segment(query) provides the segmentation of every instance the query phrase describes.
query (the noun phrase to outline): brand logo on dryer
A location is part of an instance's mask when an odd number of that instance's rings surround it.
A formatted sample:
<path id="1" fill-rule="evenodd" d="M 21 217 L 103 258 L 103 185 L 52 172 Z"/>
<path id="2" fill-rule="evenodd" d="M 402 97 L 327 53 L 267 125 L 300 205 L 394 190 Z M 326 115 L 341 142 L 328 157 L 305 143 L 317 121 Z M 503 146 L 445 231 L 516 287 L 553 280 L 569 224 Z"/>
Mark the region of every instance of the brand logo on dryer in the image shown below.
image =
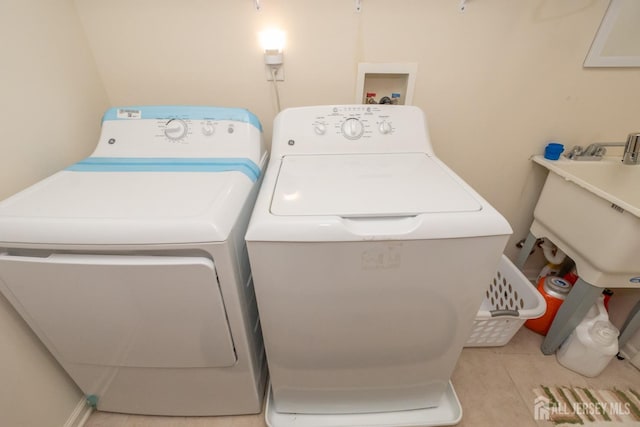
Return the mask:
<path id="1" fill-rule="evenodd" d="M 116 114 L 117 118 L 122 119 L 141 119 L 142 115 L 142 111 L 137 109 L 130 109 L 118 108 Z"/>

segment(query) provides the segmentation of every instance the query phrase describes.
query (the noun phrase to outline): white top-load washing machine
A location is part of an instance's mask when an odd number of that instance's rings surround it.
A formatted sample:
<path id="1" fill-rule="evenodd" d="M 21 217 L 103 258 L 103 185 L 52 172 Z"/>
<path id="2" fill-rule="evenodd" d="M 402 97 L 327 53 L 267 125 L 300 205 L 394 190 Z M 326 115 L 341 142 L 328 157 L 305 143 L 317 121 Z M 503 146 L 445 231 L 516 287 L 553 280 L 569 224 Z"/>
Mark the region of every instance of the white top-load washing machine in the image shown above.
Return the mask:
<path id="1" fill-rule="evenodd" d="M 157 106 L 108 109 L 103 119 L 101 136 L 94 154 L 0 203 L 0 289 L 85 394 L 101 410 L 129 413 L 171 415 L 216 415 L 260 412 L 267 372 L 244 236 L 267 156 L 258 119 L 244 109 Z"/>
<path id="2" fill-rule="evenodd" d="M 449 380 L 511 231 L 505 219 L 469 186 L 434 155 L 421 109 L 407 106 L 351 105 L 294 108 L 281 112 L 275 120 L 271 157 L 246 235 L 271 377 L 271 391 L 267 421 L 273 425 L 404 425 L 455 424 L 460 417 L 459 406 Z M 364 414 L 379 413 L 376 417 L 347 416 L 335 418 L 334 414 Z M 324 419 L 306 417 L 302 414 L 325 414 Z M 282 414 L 296 414 L 294 422 Z M 405 413 L 422 415 L 402 418 Z M 420 412 L 420 408 L 437 408 Z"/>

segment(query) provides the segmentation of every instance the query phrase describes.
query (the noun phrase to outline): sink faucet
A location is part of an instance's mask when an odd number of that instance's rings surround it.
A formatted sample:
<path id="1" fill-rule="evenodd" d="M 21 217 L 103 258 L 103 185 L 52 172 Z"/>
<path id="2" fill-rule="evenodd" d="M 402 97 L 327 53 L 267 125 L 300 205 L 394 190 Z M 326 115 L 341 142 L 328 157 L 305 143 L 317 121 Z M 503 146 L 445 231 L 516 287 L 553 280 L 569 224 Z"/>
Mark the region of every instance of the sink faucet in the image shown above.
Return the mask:
<path id="1" fill-rule="evenodd" d="M 613 142 L 611 143 L 594 143 L 589 145 L 584 151 L 583 155 L 590 156 L 596 156 L 603 157 L 606 153 L 606 147 L 620 147 L 625 146 L 625 143 L 619 142 L 621 143 Z"/>
<path id="2" fill-rule="evenodd" d="M 617 146 L 622 147 L 626 144 L 621 142 L 619 143 L 615 143 L 593 143 L 584 148 L 581 146 L 574 146 L 565 156 L 570 159 L 574 160 L 589 161 L 597 160 L 601 160 L 606 153 L 607 152 L 606 147 L 615 147 Z"/>
<path id="3" fill-rule="evenodd" d="M 623 163 L 627 165 L 635 165 L 639 164 L 640 144 L 640 131 L 635 133 L 631 133 L 629 134 L 625 145 L 623 157 Z"/>
<path id="4" fill-rule="evenodd" d="M 624 150 L 622 162 L 626 165 L 635 165 L 640 164 L 640 132 L 638 132 L 629 134 L 626 142 L 598 143 L 589 144 L 585 149 L 581 146 L 574 146 L 565 156 L 570 159 L 577 160 L 601 160 L 606 153 L 606 147 L 624 147 Z"/>

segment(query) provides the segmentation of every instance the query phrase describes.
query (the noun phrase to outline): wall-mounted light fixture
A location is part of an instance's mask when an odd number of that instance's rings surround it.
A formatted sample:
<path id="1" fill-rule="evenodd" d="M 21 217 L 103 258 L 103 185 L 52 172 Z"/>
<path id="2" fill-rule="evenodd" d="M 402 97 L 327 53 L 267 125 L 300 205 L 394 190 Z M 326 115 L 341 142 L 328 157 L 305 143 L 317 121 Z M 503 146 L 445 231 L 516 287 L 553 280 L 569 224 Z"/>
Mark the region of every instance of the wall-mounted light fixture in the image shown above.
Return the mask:
<path id="1" fill-rule="evenodd" d="M 277 81 L 284 81 L 283 56 L 283 51 L 285 43 L 285 34 L 282 30 L 274 29 L 269 29 L 259 33 L 260 43 L 264 52 L 264 62 L 266 66 L 267 76 L 267 80 L 273 82 L 273 87 L 276 99 L 276 105 L 277 111 L 280 111 L 280 102 Z"/>
<path id="2" fill-rule="evenodd" d="M 275 29 L 270 29 L 261 32 L 259 35 L 261 45 L 265 53 L 264 60 L 265 58 L 265 64 L 270 65 L 281 65 L 283 62 L 283 52 L 285 41 L 285 34 L 283 31 Z"/>
<path id="3" fill-rule="evenodd" d="M 260 32 L 259 35 L 260 43 L 264 52 L 264 61 L 267 67 L 267 80 L 274 80 L 284 80 L 283 65 L 283 51 L 285 43 L 285 34 L 282 30 L 274 29 L 270 29 Z"/>

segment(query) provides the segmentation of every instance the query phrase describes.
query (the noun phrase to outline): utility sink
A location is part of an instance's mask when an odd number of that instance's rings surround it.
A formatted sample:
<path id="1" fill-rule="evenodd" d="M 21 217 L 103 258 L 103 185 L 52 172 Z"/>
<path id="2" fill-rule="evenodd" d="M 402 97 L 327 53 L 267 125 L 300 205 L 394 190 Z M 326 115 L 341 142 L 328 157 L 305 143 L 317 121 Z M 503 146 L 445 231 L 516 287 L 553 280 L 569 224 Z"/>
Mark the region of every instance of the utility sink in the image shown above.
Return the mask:
<path id="1" fill-rule="evenodd" d="M 640 165 L 625 165 L 617 158 L 606 158 L 600 161 L 576 161 L 563 158 L 552 161 L 536 155 L 532 160 L 550 171 L 535 209 L 531 233 L 537 237 L 547 237 L 576 262 L 578 273 L 582 279 L 597 287 L 640 287 Z"/>

